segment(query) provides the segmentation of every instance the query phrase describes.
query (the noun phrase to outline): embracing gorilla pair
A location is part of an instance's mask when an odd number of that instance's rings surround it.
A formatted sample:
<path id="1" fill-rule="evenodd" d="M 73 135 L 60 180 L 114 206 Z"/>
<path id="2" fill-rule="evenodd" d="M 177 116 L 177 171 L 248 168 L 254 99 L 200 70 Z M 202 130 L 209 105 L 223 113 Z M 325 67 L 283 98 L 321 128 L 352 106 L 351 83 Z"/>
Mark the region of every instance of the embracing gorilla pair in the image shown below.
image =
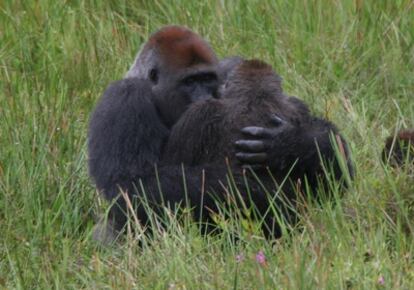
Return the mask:
<path id="1" fill-rule="evenodd" d="M 120 231 L 127 221 L 127 205 L 119 190 L 125 192 L 133 203 L 139 222 L 144 225 L 149 224 L 147 209 L 142 204 L 142 199 L 157 213 L 162 213 L 161 205 L 172 206 L 189 202 L 196 220 L 200 218 L 207 224 L 212 224 L 211 212 L 217 211 L 217 201 L 228 201 L 226 175 L 230 167 L 235 182 L 241 193 L 243 201 L 248 207 L 254 207 L 263 218 L 263 231 L 267 237 L 279 237 L 280 233 L 276 215 L 268 213 L 269 206 L 274 206 L 290 220 L 292 212 L 282 208 L 276 197 L 276 191 L 282 190 L 293 205 L 298 193 L 307 190 L 315 193 L 320 180 L 325 181 L 330 171 L 335 179 L 340 180 L 344 169 L 352 172 L 347 145 L 332 123 L 311 115 L 306 105 L 298 98 L 286 96 L 282 91 L 280 78 L 269 65 L 256 60 L 246 61 L 237 57 L 219 61 L 207 42 L 190 30 L 179 26 L 168 26 L 153 34 L 144 46 L 124 79 L 112 83 L 104 93 L 91 118 L 88 139 L 89 161 L 89 171 L 99 191 L 110 201 L 114 202 L 109 214 L 110 226 L 104 229 L 97 227 L 96 239 L 105 239 L 108 234 L 99 231 Z M 341 154 L 344 158 L 342 163 L 336 157 Z"/>

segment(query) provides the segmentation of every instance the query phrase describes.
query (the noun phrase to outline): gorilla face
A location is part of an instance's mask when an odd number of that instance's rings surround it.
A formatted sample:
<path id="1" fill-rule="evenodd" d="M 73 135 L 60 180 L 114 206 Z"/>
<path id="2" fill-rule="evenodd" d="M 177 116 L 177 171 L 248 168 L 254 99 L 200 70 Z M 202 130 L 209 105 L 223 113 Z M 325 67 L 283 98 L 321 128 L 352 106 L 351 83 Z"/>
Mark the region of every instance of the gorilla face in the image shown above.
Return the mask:
<path id="1" fill-rule="evenodd" d="M 215 54 L 207 42 L 195 33 L 185 27 L 177 26 L 168 26 L 161 29 L 150 37 L 150 38 L 144 45 L 126 76 L 128 78 L 136 77 L 140 79 L 148 80 L 151 85 L 151 98 L 155 106 L 160 120 L 169 128 L 177 121 L 190 104 L 199 100 L 203 100 L 216 97 L 217 93 L 219 76 L 217 72 L 218 68 L 218 60 Z"/>
<path id="2" fill-rule="evenodd" d="M 217 98 L 217 95 L 219 84 L 218 76 L 214 68 L 210 66 L 197 67 L 199 68 L 188 69 L 184 72 L 180 73 L 175 72 L 175 73 L 168 72 L 164 74 L 160 74 L 156 69 L 150 71 L 149 78 L 153 84 L 152 88 L 155 105 L 164 123 L 168 128 L 172 127 L 184 112 L 185 112 L 189 105 L 195 102 L 212 98 Z"/>

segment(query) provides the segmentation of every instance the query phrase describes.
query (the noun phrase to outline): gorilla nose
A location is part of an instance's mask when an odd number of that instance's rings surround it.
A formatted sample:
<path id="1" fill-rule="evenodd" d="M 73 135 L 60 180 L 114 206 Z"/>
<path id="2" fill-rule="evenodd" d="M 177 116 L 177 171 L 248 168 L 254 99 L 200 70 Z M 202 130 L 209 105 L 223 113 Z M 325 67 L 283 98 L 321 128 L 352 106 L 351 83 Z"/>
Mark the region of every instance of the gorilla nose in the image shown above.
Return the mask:
<path id="1" fill-rule="evenodd" d="M 199 94 L 201 95 L 193 96 L 192 99 L 193 102 L 205 100 L 213 98 L 213 95 L 211 94 Z"/>

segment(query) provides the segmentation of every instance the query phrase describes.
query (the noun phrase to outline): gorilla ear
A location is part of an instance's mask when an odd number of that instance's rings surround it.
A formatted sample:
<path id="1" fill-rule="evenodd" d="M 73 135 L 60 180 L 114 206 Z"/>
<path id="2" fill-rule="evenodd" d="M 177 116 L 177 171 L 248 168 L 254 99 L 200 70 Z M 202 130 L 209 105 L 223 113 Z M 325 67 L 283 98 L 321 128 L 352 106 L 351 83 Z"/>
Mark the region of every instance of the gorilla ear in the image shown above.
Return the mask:
<path id="1" fill-rule="evenodd" d="M 154 68 L 150 70 L 149 75 L 150 76 L 148 76 L 150 80 L 153 84 L 157 84 L 158 82 L 158 70 L 155 68 Z"/>

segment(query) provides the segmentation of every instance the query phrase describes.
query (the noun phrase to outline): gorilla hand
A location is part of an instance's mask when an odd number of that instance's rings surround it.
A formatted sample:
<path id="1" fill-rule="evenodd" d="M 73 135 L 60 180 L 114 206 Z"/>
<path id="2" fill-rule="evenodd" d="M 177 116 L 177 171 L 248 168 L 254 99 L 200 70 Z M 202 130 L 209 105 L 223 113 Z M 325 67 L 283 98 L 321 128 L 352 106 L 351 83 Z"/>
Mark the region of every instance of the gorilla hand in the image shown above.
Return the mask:
<path id="1" fill-rule="evenodd" d="M 291 124 L 274 114 L 270 117 L 274 126 L 270 128 L 258 127 L 253 126 L 244 128 L 240 131 L 245 135 L 247 139 L 237 140 L 234 144 L 236 148 L 236 157 L 243 166 L 249 166 L 255 169 L 259 169 L 268 166 L 272 169 L 282 170 L 289 165 L 287 162 L 290 156 L 288 149 L 290 145 L 286 137 L 289 136 L 297 136 L 294 132 L 297 128 Z"/>

